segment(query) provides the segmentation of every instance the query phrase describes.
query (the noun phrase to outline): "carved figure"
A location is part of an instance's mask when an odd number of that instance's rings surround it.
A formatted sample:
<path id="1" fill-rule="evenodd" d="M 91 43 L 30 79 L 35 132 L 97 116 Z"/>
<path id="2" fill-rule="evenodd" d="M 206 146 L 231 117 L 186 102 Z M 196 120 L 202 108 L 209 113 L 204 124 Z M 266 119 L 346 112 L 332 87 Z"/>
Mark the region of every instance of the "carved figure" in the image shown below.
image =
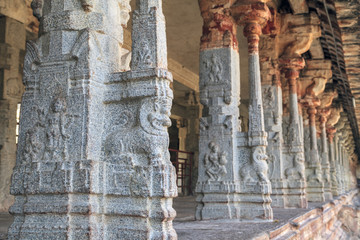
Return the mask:
<path id="1" fill-rule="evenodd" d="M 50 107 L 49 111 L 46 118 L 46 136 L 45 134 L 46 140 L 45 145 L 44 160 L 53 161 L 63 161 L 68 159 L 67 152 L 67 146 L 66 141 L 70 136 L 66 132 L 67 125 L 66 120 L 66 103 L 65 99 L 61 97 L 57 97 L 53 102 Z"/>
<path id="2" fill-rule="evenodd" d="M 31 3 L 31 7 L 33 10 L 33 15 L 40 21 L 41 18 L 43 14 L 43 0 L 33 0 Z"/>
<path id="3" fill-rule="evenodd" d="M 221 82 L 222 78 L 222 73 L 223 69 L 222 68 L 221 63 L 217 57 L 213 54 L 210 59 L 207 59 L 204 63 L 208 73 L 208 78 L 210 82 L 215 83 Z"/>
<path id="4" fill-rule="evenodd" d="M 285 174 L 288 179 L 298 179 L 305 180 L 305 160 L 304 156 L 300 153 L 297 153 L 294 157 L 293 165 L 294 167 L 286 169 Z"/>
<path id="5" fill-rule="evenodd" d="M 267 177 L 268 166 L 266 161 L 268 158 L 266 154 L 266 150 L 265 147 L 261 146 L 259 146 L 254 148 L 252 153 L 253 167 L 255 171 L 259 181 L 264 182 L 268 182 L 268 175 Z"/>
<path id="6" fill-rule="evenodd" d="M 35 161 L 39 155 L 41 151 L 42 147 L 42 142 L 40 141 L 40 137 L 39 135 L 41 130 L 39 125 L 35 125 L 35 127 L 30 129 L 26 132 L 25 139 L 25 146 L 23 154 L 24 156 L 25 161 L 31 163 Z"/>
<path id="7" fill-rule="evenodd" d="M 227 173 L 226 166 L 227 161 L 225 152 L 220 152 L 219 150 L 219 146 L 214 142 L 210 142 L 208 146 L 209 146 L 210 152 L 205 155 L 204 160 L 206 171 L 205 170 L 206 173 L 209 177 L 208 182 L 213 181 L 220 181 L 221 177 L 225 175 Z"/>
<path id="8" fill-rule="evenodd" d="M 107 138 L 105 145 L 105 153 L 110 156 L 125 157 L 126 163 L 124 164 L 134 164 L 130 161 L 136 160 L 132 157 L 136 154 L 144 154 L 150 161 L 150 163 L 162 162 L 166 159 L 169 159 L 168 145 L 169 141 L 167 133 L 167 127 L 171 126 L 170 113 L 172 98 L 162 97 L 163 98 L 149 99 L 144 99 L 139 110 L 140 111 L 139 116 L 140 126 L 130 127 L 119 127 L 119 129 L 110 134 Z M 123 126 L 127 126 L 129 125 L 123 122 Z"/>
<path id="9" fill-rule="evenodd" d="M 264 146 L 259 146 L 252 148 L 251 157 L 251 162 L 247 162 L 241 167 L 240 174 L 242 181 L 247 182 L 253 182 L 257 181 L 262 182 L 269 182 L 268 176 L 267 175 L 268 169 L 268 165 L 266 161 L 268 158 L 266 154 L 266 150 Z"/>
<path id="10" fill-rule="evenodd" d="M 273 108 L 273 104 L 275 100 L 272 90 L 272 87 L 267 87 L 269 88 L 264 88 L 263 93 L 263 103 L 264 101 L 263 105 L 264 109 L 268 109 L 269 110 Z"/>

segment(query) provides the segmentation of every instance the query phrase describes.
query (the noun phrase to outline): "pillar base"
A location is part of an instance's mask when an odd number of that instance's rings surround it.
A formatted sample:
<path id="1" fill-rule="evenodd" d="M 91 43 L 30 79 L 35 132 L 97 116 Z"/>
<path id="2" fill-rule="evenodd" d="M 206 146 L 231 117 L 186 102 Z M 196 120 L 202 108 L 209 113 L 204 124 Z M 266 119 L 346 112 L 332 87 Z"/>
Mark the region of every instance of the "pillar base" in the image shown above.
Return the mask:
<path id="1" fill-rule="evenodd" d="M 241 209 L 240 213 L 241 219 L 246 220 L 255 220 L 268 221 L 273 219 L 273 212 L 271 206 L 272 201 L 270 197 L 271 189 L 271 183 L 248 182 L 241 184 L 241 191 L 240 202 Z"/>
<path id="2" fill-rule="evenodd" d="M 307 183 L 307 189 L 306 187 L 308 200 L 310 202 L 324 202 L 325 200 L 324 191 L 324 187 L 322 182 L 312 181 L 311 181 Z"/>
<path id="3" fill-rule="evenodd" d="M 239 219 L 240 215 L 239 194 L 238 195 L 239 185 L 235 183 L 221 182 L 209 182 L 199 183 L 198 181 L 196 191 L 198 194 L 196 199 L 197 203 L 196 211 L 195 216 L 196 220 L 204 220 L 227 219 Z"/>
<path id="4" fill-rule="evenodd" d="M 285 208 L 307 208 L 308 206 L 308 202 L 306 196 L 306 190 L 305 192 L 306 185 L 304 180 L 288 180 L 288 189 L 286 203 Z"/>
<path id="5" fill-rule="evenodd" d="M 272 179 L 271 182 L 272 189 L 271 198 L 272 202 L 271 206 L 273 207 L 282 208 L 286 207 L 287 203 L 286 183 L 284 180 L 278 179 Z"/>

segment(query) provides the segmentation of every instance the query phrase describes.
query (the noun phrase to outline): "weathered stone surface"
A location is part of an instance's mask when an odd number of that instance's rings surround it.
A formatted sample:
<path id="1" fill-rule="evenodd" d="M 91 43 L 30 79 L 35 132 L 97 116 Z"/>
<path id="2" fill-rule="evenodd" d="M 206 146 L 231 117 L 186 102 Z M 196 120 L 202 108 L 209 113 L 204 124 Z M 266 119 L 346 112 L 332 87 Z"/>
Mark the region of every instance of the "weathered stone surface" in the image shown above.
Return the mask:
<path id="1" fill-rule="evenodd" d="M 10 211 L 16 218 L 9 231 L 9 239 L 74 239 L 176 239 L 176 234 L 172 227 L 172 220 L 175 216 L 172 199 L 177 193 L 174 168 L 169 161 L 167 128 L 171 123 L 169 118 L 172 98 L 172 92 L 169 86 L 172 78 L 167 69 L 165 24 L 160 1 L 139 1 L 133 19 L 133 45 L 131 71 L 118 73 L 122 68 L 121 63 L 122 25 L 126 24 L 130 10 L 129 1 L 113 0 L 101 5 L 94 1 L 59 1 L 48 1 L 32 6 L 41 14 L 42 34 L 38 40 L 28 43 L 24 69 L 24 82 L 26 89 L 22 103 L 21 127 L 16 166 L 13 173 L 11 191 L 16 200 Z"/>

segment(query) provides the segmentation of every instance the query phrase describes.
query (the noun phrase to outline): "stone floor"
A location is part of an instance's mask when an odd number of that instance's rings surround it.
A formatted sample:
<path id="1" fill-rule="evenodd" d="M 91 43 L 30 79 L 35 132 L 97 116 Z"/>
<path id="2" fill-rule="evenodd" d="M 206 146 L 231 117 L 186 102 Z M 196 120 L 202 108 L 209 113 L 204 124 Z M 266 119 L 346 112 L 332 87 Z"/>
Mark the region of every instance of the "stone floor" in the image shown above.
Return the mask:
<path id="1" fill-rule="evenodd" d="M 324 204 L 325 203 L 310 203 L 308 209 L 279 209 L 275 208 L 273 209 L 274 215 L 274 221 L 270 222 L 243 222 L 235 220 L 194 221 L 194 214 L 196 205 L 194 197 L 179 197 L 174 200 L 174 207 L 177 212 L 177 216 L 174 222 L 174 227 L 177 231 L 179 240 L 200 240 L 204 239 L 209 240 L 216 240 L 220 239 L 225 240 L 234 240 L 238 239 L 242 240 L 255 239 L 263 239 L 264 234 L 272 230 L 277 229 L 291 221 L 291 219 L 295 218 L 311 210 Z M 5 236 L 8 228 L 13 220 L 12 216 L 7 214 L 0 214 L 0 240 L 6 239 Z"/>
<path id="2" fill-rule="evenodd" d="M 236 220 L 225 220 L 203 221 L 194 221 L 194 214 L 196 205 L 194 197 L 180 197 L 174 200 L 174 207 L 177 212 L 177 216 L 174 221 L 174 227 L 178 235 L 179 240 L 192 240 L 197 239 L 216 240 L 220 239 L 225 240 L 233 240 L 237 239 L 242 240 L 246 240 L 260 237 L 265 233 L 270 230 L 278 228 L 286 223 L 291 219 L 301 215 L 316 207 L 321 206 L 321 203 L 311 203 L 308 209 L 273 209 L 274 217 L 274 222 L 243 222 Z"/>

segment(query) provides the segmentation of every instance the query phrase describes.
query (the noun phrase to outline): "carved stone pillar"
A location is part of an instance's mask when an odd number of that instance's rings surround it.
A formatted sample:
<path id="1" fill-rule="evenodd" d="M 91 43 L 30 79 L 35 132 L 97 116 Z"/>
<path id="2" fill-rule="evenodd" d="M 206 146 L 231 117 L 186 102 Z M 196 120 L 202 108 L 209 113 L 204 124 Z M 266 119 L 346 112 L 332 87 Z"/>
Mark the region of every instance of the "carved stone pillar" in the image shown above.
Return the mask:
<path id="1" fill-rule="evenodd" d="M 288 196 L 288 207 L 307 208 L 307 203 L 305 191 L 306 184 L 305 173 L 305 161 L 302 135 L 297 92 L 297 80 L 299 76 L 299 71 L 304 67 L 305 63 L 302 58 L 294 58 L 290 59 L 285 58 L 279 59 L 283 72 L 285 72 L 285 78 L 288 85 L 287 89 L 288 93 L 284 95 L 288 97 L 287 106 L 287 115 L 284 116 L 283 126 L 284 134 L 284 143 L 286 151 L 284 153 L 288 162 L 287 167 L 285 170 L 285 174 L 288 184 L 289 191 Z"/>
<path id="2" fill-rule="evenodd" d="M 331 112 L 332 111 L 330 107 L 334 98 L 334 97 L 338 96 L 336 92 L 327 90 L 323 93 L 319 95 L 321 103 L 318 109 L 318 113 L 320 126 L 319 125 L 320 131 L 320 143 L 321 147 L 320 151 L 320 158 L 322 170 L 323 171 L 324 193 L 325 200 L 327 201 L 332 199 L 330 167 L 329 154 L 329 149 L 326 131 L 326 125 L 330 116 Z"/>
<path id="3" fill-rule="evenodd" d="M 16 219 L 9 230 L 9 239 L 176 239 L 176 234 L 172 226 L 172 219 L 176 216 L 172 206 L 172 198 L 176 196 L 175 173 L 169 159 L 167 127 L 171 124 L 169 119 L 172 97 L 170 86 L 171 74 L 167 72 L 165 25 L 160 1 L 142 0 L 138 1 L 139 6 L 133 15 L 133 44 L 132 71 L 119 73 L 121 66 L 121 47 L 123 40 L 123 26 L 127 24 L 130 9 L 129 0 L 109 0 L 101 4 L 97 1 L 83 0 L 79 3 L 69 0 L 39 0 L 33 2 L 34 12 L 41 20 L 41 34 L 39 40 L 28 44 L 24 69 L 24 81 L 26 88 L 22 103 L 21 125 L 16 166 L 13 173 L 11 190 L 15 197 L 15 203 L 10 210 Z"/>
<path id="4" fill-rule="evenodd" d="M 339 195 L 338 188 L 338 183 L 339 185 L 337 178 L 338 172 L 337 174 L 336 151 L 336 144 L 334 139 L 336 131 L 335 124 L 339 121 L 340 117 L 340 110 L 335 108 L 331 108 L 331 113 L 327 121 L 326 126 L 326 131 L 328 139 L 329 153 L 330 171 L 331 187 L 331 191 L 333 196 L 337 196 Z"/>
<path id="5" fill-rule="evenodd" d="M 262 28 L 267 23 L 270 18 L 270 12 L 266 4 L 267 1 L 252 1 L 238 0 L 231 8 L 233 15 L 238 25 L 244 25 L 244 35 L 247 39 L 248 43 L 249 80 L 250 92 L 249 115 L 249 129 L 246 135 L 239 135 L 238 139 L 239 143 L 241 187 L 241 217 L 247 219 L 254 219 L 271 220 L 273 216 L 271 205 L 271 184 L 268 178 L 268 165 L 267 163 L 268 157 L 266 153 L 267 139 L 267 134 L 265 130 L 263 107 L 260 70 L 259 55 L 259 40 L 262 33 Z"/>
<path id="6" fill-rule="evenodd" d="M 16 141 L 17 119 L 17 104 L 20 103 L 24 88 L 24 87 L 21 81 L 22 77 L 22 68 L 26 39 L 26 34 L 25 25 L 9 17 L 0 16 L 0 44 L 0 127 L 0 208 L 0 212 L 7 212 L 9 208 L 13 203 L 14 199 L 10 194 L 10 182 L 12 169 L 15 165 L 16 153 Z"/>
<path id="7" fill-rule="evenodd" d="M 239 56 L 237 47 L 236 32 L 236 25 L 230 13 L 231 0 L 224 0 L 220 3 L 207 0 L 200 0 L 199 4 L 204 22 L 200 50 L 200 101 L 203 106 L 202 116 L 200 123 L 199 160 L 197 189 L 197 197 L 196 220 L 215 219 L 235 219 L 241 217 L 239 189 L 239 155 L 237 151 L 236 136 L 240 128 L 239 117 L 240 85 Z"/>
<path id="8" fill-rule="evenodd" d="M 288 189 L 288 202 L 287 207 L 292 207 L 307 208 L 307 203 L 306 195 L 305 162 L 303 140 L 303 133 L 301 111 L 301 107 L 299 110 L 298 95 L 298 85 L 299 71 L 304 68 L 305 62 L 301 55 L 310 49 L 312 41 L 321 35 L 319 24 L 319 20 L 315 14 L 304 14 L 300 15 L 284 14 L 282 17 L 281 33 L 278 47 L 282 50 L 279 56 L 279 65 L 285 79 L 282 84 L 283 88 L 283 100 L 284 104 L 282 125 L 284 142 L 283 153 L 285 178 L 287 179 Z"/>
<path id="9" fill-rule="evenodd" d="M 265 30 L 262 31 L 267 34 L 261 36 L 259 46 L 262 87 L 262 91 L 264 114 L 265 129 L 268 134 L 268 143 L 267 150 L 269 170 L 269 180 L 271 181 L 272 189 L 271 199 L 272 199 L 272 207 L 285 207 L 288 205 L 287 190 L 287 183 L 285 177 L 283 152 L 283 132 L 282 127 L 283 105 L 282 86 L 280 76 L 280 71 L 278 61 L 278 56 L 279 52 L 277 47 L 279 43 L 279 37 L 280 23 L 281 16 L 278 16 L 276 10 L 270 9 L 272 14 L 272 18 Z"/>
<path id="10" fill-rule="evenodd" d="M 343 194 L 344 192 L 344 186 L 343 171 L 343 167 L 342 165 L 343 161 L 342 146 L 342 142 L 343 134 L 342 129 L 344 128 L 345 122 L 346 121 L 344 116 L 341 116 L 340 120 L 339 121 L 336 125 L 337 133 L 336 131 L 335 136 L 336 154 L 336 160 L 337 172 L 338 190 L 339 194 Z"/>
<path id="11" fill-rule="evenodd" d="M 331 110 L 329 109 L 320 108 L 318 113 L 320 116 L 320 120 L 319 118 L 320 123 L 321 137 L 320 135 L 321 141 L 320 139 L 321 145 L 320 155 L 321 159 L 321 164 L 324 186 L 324 193 L 325 201 L 332 200 L 331 184 L 330 165 L 329 158 L 328 143 L 326 131 L 326 125 L 327 119 L 331 112 Z"/>
<path id="12" fill-rule="evenodd" d="M 307 157 L 307 166 L 306 170 L 307 180 L 307 186 L 308 200 L 312 202 L 321 202 L 325 201 L 324 190 L 324 186 L 322 176 L 322 171 L 321 164 L 318 147 L 317 146 L 317 138 L 316 121 L 315 117 L 317 112 L 316 108 L 320 105 L 320 101 L 312 100 L 308 99 L 307 104 L 307 111 L 309 118 L 309 123 L 310 145 L 309 154 Z"/>

